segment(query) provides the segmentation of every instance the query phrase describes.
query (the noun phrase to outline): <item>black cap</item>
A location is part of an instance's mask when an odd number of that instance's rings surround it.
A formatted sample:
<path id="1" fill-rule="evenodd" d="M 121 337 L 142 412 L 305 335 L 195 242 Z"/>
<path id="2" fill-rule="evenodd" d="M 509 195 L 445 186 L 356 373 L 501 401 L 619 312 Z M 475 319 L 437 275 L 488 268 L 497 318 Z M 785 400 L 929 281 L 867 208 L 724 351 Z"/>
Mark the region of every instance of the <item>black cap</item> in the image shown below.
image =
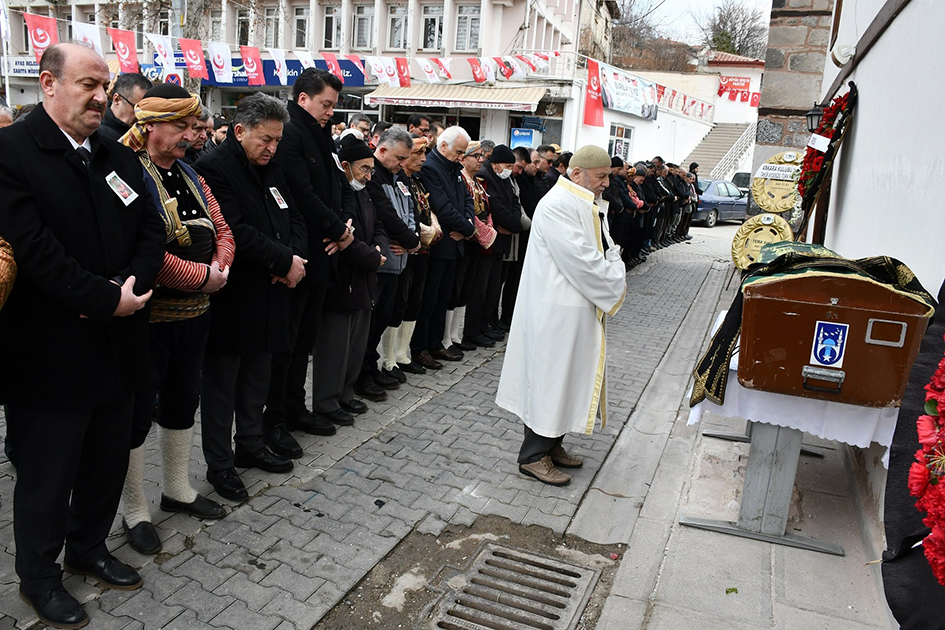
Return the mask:
<path id="1" fill-rule="evenodd" d="M 191 98 L 191 94 L 187 90 L 180 86 L 172 83 L 160 83 L 149 89 L 142 98 L 149 98 L 154 97 L 159 98 L 170 99 Z"/>
<path id="2" fill-rule="evenodd" d="M 513 164 L 517 161 L 514 153 L 507 145 L 496 145 L 490 156 L 489 161 L 494 164 Z"/>
<path id="3" fill-rule="evenodd" d="M 623 160 L 617 156 L 613 156 L 611 162 L 611 167 L 614 168 L 622 168 L 624 164 Z"/>
<path id="4" fill-rule="evenodd" d="M 341 139 L 341 147 L 338 152 L 338 156 L 341 161 L 352 163 L 359 160 L 374 157 L 373 152 L 367 144 L 352 134 Z"/>

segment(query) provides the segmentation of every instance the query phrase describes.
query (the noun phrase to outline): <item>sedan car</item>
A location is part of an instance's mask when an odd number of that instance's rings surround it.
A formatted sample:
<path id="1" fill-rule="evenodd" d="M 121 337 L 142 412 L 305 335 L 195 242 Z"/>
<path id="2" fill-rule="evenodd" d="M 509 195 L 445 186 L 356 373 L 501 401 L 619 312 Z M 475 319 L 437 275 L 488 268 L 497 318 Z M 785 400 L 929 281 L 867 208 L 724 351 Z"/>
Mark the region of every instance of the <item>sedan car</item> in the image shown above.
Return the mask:
<path id="1" fill-rule="evenodd" d="M 747 194 L 740 190 L 731 181 L 723 180 L 699 180 L 699 186 L 703 191 L 697 208 L 693 216 L 693 220 L 703 222 L 706 227 L 712 227 L 722 220 L 734 220 L 745 221 L 747 212 Z"/>

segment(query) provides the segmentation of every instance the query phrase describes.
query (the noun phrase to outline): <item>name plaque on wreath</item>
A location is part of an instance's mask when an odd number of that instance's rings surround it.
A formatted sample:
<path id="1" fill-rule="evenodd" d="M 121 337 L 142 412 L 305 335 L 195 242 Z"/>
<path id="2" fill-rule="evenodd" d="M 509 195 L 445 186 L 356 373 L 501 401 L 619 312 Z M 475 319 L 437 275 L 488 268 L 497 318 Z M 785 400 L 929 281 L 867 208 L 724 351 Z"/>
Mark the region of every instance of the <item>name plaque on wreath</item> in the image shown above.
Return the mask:
<path id="1" fill-rule="evenodd" d="M 755 174 L 752 184 L 751 191 L 754 201 L 763 211 L 778 214 L 791 211 L 800 200 L 796 185 L 797 178 L 803 159 L 803 154 L 796 151 L 784 151 L 773 156 L 760 166 Z"/>

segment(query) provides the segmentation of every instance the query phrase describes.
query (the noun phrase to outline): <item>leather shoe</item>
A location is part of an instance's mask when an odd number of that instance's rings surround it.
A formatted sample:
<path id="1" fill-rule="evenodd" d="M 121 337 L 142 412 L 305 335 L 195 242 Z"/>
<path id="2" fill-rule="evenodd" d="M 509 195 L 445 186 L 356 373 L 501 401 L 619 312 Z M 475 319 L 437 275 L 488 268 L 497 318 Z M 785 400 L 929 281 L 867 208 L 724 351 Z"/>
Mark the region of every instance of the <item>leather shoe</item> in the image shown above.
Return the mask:
<path id="1" fill-rule="evenodd" d="M 460 361 L 464 356 L 455 353 L 448 349 L 443 348 L 430 353 L 431 358 L 447 361 Z"/>
<path id="2" fill-rule="evenodd" d="M 491 325 L 486 325 L 481 332 L 486 336 L 495 340 L 496 341 L 501 341 L 505 339 L 505 333 Z"/>
<path id="3" fill-rule="evenodd" d="M 215 490 L 220 496 L 229 500 L 238 502 L 247 499 L 248 495 L 246 488 L 233 467 L 219 471 L 207 470 L 207 480 L 211 483 Z"/>
<path id="4" fill-rule="evenodd" d="M 413 356 L 413 361 L 420 365 L 425 369 L 440 370 L 444 365 L 434 359 L 428 350 L 424 350 Z"/>
<path id="5" fill-rule="evenodd" d="M 226 515 L 226 510 L 218 503 L 198 494 L 193 502 L 186 503 L 173 499 L 162 494 L 160 506 L 163 511 L 172 512 L 181 512 L 186 513 L 201 519 L 209 519 L 214 520 L 222 518 Z"/>
<path id="6" fill-rule="evenodd" d="M 495 346 L 495 341 L 492 339 L 481 334 L 480 334 L 470 339 L 477 347 L 482 347 L 489 348 Z"/>
<path id="7" fill-rule="evenodd" d="M 359 415 L 364 413 L 368 410 L 368 406 L 361 401 L 354 399 L 346 401 L 339 401 L 339 404 L 342 409 L 350 414 L 354 414 Z"/>
<path id="8" fill-rule="evenodd" d="M 351 426 L 354 424 L 354 420 L 353 416 L 343 409 L 339 409 L 329 412 L 324 412 L 317 414 L 326 420 L 338 425 L 345 426 Z"/>
<path id="9" fill-rule="evenodd" d="M 570 454 L 559 444 L 552 448 L 548 453 L 553 463 L 557 466 L 568 468 L 579 468 L 583 466 L 584 460 Z"/>
<path id="10" fill-rule="evenodd" d="M 129 528 L 126 521 L 122 519 L 123 527 L 129 544 L 136 552 L 146 555 L 153 555 L 158 553 L 162 549 L 162 544 L 156 529 L 152 523 L 147 521 L 141 521 L 133 527 Z"/>
<path id="11" fill-rule="evenodd" d="M 404 372 L 415 374 L 426 374 L 426 368 L 415 361 L 412 360 L 409 364 L 397 363 L 398 367 Z"/>
<path id="12" fill-rule="evenodd" d="M 369 379 L 358 379 L 353 386 L 354 391 L 361 396 L 368 399 L 376 402 L 380 402 L 386 400 L 387 396 L 386 392 L 374 383 L 373 379 L 367 378 Z"/>
<path id="13" fill-rule="evenodd" d="M 473 351 L 477 349 L 476 344 L 467 342 L 462 340 L 459 344 L 454 344 L 456 348 L 457 348 L 461 351 Z"/>
<path id="14" fill-rule="evenodd" d="M 570 476 L 557 469 L 552 462 L 550 455 L 546 455 L 537 461 L 527 464 L 521 464 L 519 467 L 520 473 L 533 477 L 546 484 L 554 486 L 564 486 L 569 484 L 571 480 Z"/>
<path id="15" fill-rule="evenodd" d="M 500 319 L 492 322 L 493 327 L 503 332 L 509 332 L 510 328 L 510 324 Z"/>
<path id="16" fill-rule="evenodd" d="M 273 473 L 283 473 L 291 471 L 293 467 L 293 462 L 289 459 L 275 454 L 265 447 L 261 447 L 251 453 L 243 452 L 237 452 L 235 456 L 235 466 L 243 468 L 256 468 Z"/>
<path id="17" fill-rule="evenodd" d="M 379 373 L 373 375 L 372 378 L 373 382 L 380 387 L 387 390 L 394 390 L 399 388 L 400 382 L 395 378 L 379 372 Z"/>
<path id="18" fill-rule="evenodd" d="M 381 374 L 386 377 L 393 378 L 399 383 L 403 384 L 407 382 L 406 376 L 402 370 L 395 365 L 394 367 L 389 370 L 383 368 Z"/>
<path id="19" fill-rule="evenodd" d="M 19 589 L 20 598 L 33 609 L 40 621 L 49 626 L 57 628 L 72 629 L 84 627 L 89 623 L 89 617 L 77 600 L 66 591 L 64 587 L 60 586 L 55 589 L 34 595 L 30 595 Z"/>
<path id="20" fill-rule="evenodd" d="M 95 578 L 101 586 L 121 590 L 135 590 L 142 586 L 143 580 L 136 571 L 113 556 L 109 554 L 94 562 L 85 564 L 73 563 L 68 560 L 64 562 L 64 569 L 73 574 L 87 575 Z"/>
<path id="21" fill-rule="evenodd" d="M 285 423 L 278 423 L 270 429 L 264 431 L 264 441 L 267 447 L 273 452 L 286 458 L 297 459 L 302 457 L 304 453 L 301 447 L 289 431 Z"/>
<path id="22" fill-rule="evenodd" d="M 307 411 L 300 417 L 286 422 L 287 428 L 294 431 L 303 431 L 308 434 L 324 436 L 334 435 L 336 430 L 333 424 Z"/>

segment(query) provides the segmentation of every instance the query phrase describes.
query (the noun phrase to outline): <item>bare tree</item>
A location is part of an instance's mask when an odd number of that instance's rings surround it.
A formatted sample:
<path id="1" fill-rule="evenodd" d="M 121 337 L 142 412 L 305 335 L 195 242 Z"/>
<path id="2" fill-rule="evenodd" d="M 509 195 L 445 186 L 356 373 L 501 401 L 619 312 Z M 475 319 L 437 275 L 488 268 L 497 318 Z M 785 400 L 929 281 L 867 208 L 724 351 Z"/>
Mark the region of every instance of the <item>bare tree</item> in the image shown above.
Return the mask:
<path id="1" fill-rule="evenodd" d="M 688 46 L 668 37 L 668 25 L 661 21 L 655 13 L 666 0 L 618 0 L 620 18 L 614 21 L 612 35 L 612 60 L 615 65 L 630 69 L 672 71 L 686 71 L 691 69 L 691 64 L 695 51 Z"/>
<path id="2" fill-rule="evenodd" d="M 716 6 L 713 13 L 693 16 L 703 35 L 703 44 L 716 50 L 754 58 L 764 58 L 766 53 L 768 30 L 768 19 L 763 11 L 740 0 L 724 0 Z"/>

